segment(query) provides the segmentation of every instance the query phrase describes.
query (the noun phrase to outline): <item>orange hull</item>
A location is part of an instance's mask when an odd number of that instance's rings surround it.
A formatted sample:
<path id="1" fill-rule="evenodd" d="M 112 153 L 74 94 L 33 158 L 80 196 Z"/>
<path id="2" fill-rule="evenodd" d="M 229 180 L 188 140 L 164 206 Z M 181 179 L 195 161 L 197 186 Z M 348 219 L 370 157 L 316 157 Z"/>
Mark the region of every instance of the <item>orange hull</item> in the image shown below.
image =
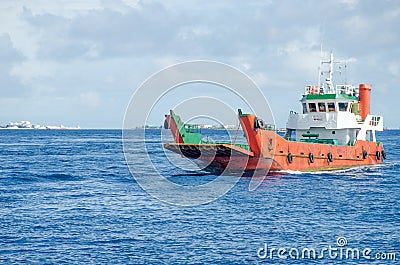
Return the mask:
<path id="1" fill-rule="evenodd" d="M 239 148 L 231 145 L 225 144 L 228 151 L 221 155 L 209 155 L 205 154 L 199 155 L 206 145 L 209 148 L 217 148 L 218 145 L 190 144 L 166 144 L 165 148 L 180 154 L 185 157 L 196 159 L 200 167 L 220 173 L 225 171 L 227 173 L 242 173 L 247 175 L 253 172 L 264 173 L 282 171 L 304 171 L 335 170 L 366 165 L 381 164 L 383 160 L 377 158 L 376 151 L 382 152 L 382 145 L 378 146 L 374 143 L 368 142 L 359 142 L 354 146 L 335 146 L 287 141 L 274 132 L 269 132 L 276 134 L 277 143 L 276 148 L 277 152 L 271 157 L 258 157 L 244 149 Z M 369 150 L 366 159 L 363 158 L 363 150 Z M 314 162 L 311 162 L 309 155 L 312 152 L 314 156 Z M 328 158 L 328 152 L 332 152 L 332 163 Z M 288 153 L 292 154 L 292 162 L 289 163 Z M 230 149 L 232 153 L 227 153 Z M 193 154 L 193 149 L 197 154 Z"/>
<path id="2" fill-rule="evenodd" d="M 377 142 L 359 141 L 353 146 L 346 146 L 300 142 L 289 141 L 278 135 L 275 131 L 258 129 L 254 129 L 255 115 L 240 116 L 240 121 L 245 133 L 251 149 L 254 150 L 254 155 L 260 157 L 273 159 L 274 162 L 271 167 L 270 171 L 283 170 L 304 171 L 329 170 L 340 169 L 366 165 L 381 164 L 382 162 L 383 145 Z"/>
<path id="3" fill-rule="evenodd" d="M 195 161 L 204 168 L 211 171 L 244 174 L 242 175 L 265 174 L 280 171 L 307 171 L 334 170 L 367 165 L 381 164 L 383 156 L 383 145 L 377 142 L 359 141 L 353 146 L 346 146 L 289 141 L 280 136 L 274 131 L 254 128 L 255 115 L 244 115 L 239 117 L 240 121 L 248 142 L 252 151 L 247 150 L 231 144 L 187 144 L 176 141 L 176 143 L 166 144 L 163 146 L 167 149 L 180 154 L 185 157 L 196 159 Z M 177 128 L 173 120 L 168 118 L 174 139 L 179 140 Z"/>
<path id="4" fill-rule="evenodd" d="M 190 144 L 170 143 L 163 146 L 169 150 L 180 154 L 184 157 L 195 159 L 200 168 L 204 168 L 209 171 L 220 173 L 224 172 L 232 174 L 252 174 L 252 172 L 257 172 L 260 174 L 267 174 L 270 167 L 278 168 L 278 166 L 272 159 L 266 158 L 255 157 L 253 152 L 244 149 L 230 144 Z"/>

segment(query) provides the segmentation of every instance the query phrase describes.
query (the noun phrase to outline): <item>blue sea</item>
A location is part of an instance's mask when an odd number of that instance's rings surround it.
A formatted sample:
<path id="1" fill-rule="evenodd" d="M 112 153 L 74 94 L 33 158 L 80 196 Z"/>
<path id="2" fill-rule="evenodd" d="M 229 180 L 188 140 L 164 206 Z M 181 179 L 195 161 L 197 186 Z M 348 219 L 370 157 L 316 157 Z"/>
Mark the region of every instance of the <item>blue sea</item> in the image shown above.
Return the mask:
<path id="1" fill-rule="evenodd" d="M 249 191 L 250 178 L 240 178 L 226 194 L 208 203 L 195 206 L 184 207 L 163 202 L 152 196 L 135 181 L 137 177 L 146 176 L 150 167 L 142 158 L 145 151 L 135 145 L 135 140 L 143 136 L 141 131 L 130 131 L 132 161 L 125 161 L 121 130 L 78 130 L 74 131 L 38 130 L 0 130 L 0 264 L 7 264 L 314 264 L 397 264 L 400 259 L 400 131 L 385 131 L 378 134 L 378 139 L 383 142 L 388 155 L 382 166 L 359 168 L 337 172 L 302 173 L 294 172 L 284 175 L 267 177 L 255 191 Z M 175 182 L 191 186 L 202 185 L 218 177 L 211 174 L 173 166 L 163 154 L 159 130 L 151 130 L 146 137 L 149 141 L 147 151 L 163 175 Z M 220 131 L 210 132 L 214 138 L 218 138 Z M 128 167 L 129 162 L 133 171 L 133 176 Z"/>

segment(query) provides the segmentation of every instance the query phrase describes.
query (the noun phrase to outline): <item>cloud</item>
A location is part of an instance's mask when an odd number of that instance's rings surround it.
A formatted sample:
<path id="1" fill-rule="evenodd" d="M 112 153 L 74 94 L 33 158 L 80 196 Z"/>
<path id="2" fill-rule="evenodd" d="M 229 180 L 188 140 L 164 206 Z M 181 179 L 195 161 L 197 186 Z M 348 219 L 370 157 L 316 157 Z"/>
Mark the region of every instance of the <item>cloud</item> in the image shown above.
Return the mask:
<path id="1" fill-rule="evenodd" d="M 73 107 L 86 115 L 57 114 L 68 120 L 85 118 L 89 124 L 95 121 L 96 110 L 101 107 L 108 113 L 114 113 L 108 120 L 100 118 L 98 126 L 120 126 L 125 107 L 131 94 L 151 74 L 169 65 L 187 60 L 205 59 L 224 62 L 239 68 L 255 79 L 268 97 L 280 123 L 284 126 L 288 111 L 299 107 L 298 101 L 304 86 L 317 82 L 317 69 L 320 59 L 320 44 L 324 49 L 324 60 L 332 49 L 338 58 L 348 58 L 348 79 L 353 82 L 370 82 L 379 87 L 397 87 L 400 52 L 398 45 L 400 38 L 397 27 L 400 23 L 400 7 L 396 1 L 369 2 L 352 0 L 332 1 L 205 1 L 98 1 L 56 1 L 39 0 L 34 2 L 23 0 L 0 3 L 0 59 L 0 84 L 5 88 L 2 97 L 14 97 L 24 102 L 43 102 L 43 107 L 56 101 L 60 109 L 65 110 Z M 386 120 L 394 124 L 397 116 L 383 108 L 377 110 L 388 116 Z M 35 109 L 32 104 L 32 115 L 41 116 L 45 107 Z M 374 97 L 375 102 L 385 100 L 378 92 Z M 84 126 L 85 121 L 81 120 L 79 125 Z M 397 103 L 388 101 L 388 105 Z"/>
<path id="2" fill-rule="evenodd" d="M 97 92 L 90 91 L 88 92 L 84 92 L 80 94 L 80 100 L 82 104 L 88 106 L 93 107 L 97 107 L 100 105 L 101 101 L 101 100 Z"/>
<path id="3" fill-rule="evenodd" d="M 388 66 L 388 72 L 392 75 L 397 78 L 400 78 L 400 64 L 397 62 L 391 62 Z"/>
<path id="4" fill-rule="evenodd" d="M 0 97 L 9 97 L 20 96 L 26 93 L 26 89 L 22 85 L 19 79 L 14 77 L 12 74 L 12 70 L 14 66 L 24 61 L 24 56 L 14 47 L 9 35 L 8 34 L 4 34 L 0 36 L 0 84 L 2 88 Z"/>
<path id="5" fill-rule="evenodd" d="M 19 51 L 15 49 L 9 35 L 8 34 L 4 34 L 0 36 L 0 62 L 7 64 L 10 64 L 21 61 L 25 58 L 24 57 Z"/>
<path id="6" fill-rule="evenodd" d="M 68 60 L 84 56 L 90 59 L 143 54 L 154 53 L 160 54 L 165 53 L 168 48 L 168 43 L 171 43 L 177 34 L 177 20 L 173 19 L 161 4 L 151 3 L 153 4 L 142 4 L 140 9 L 126 6 L 125 12 L 123 13 L 108 8 L 98 9 L 83 13 L 72 18 L 46 13 L 34 15 L 29 9 L 24 8 L 23 17 L 31 26 L 35 27 L 40 35 L 40 48 L 37 56 L 45 59 L 64 60 Z"/>
<path id="7" fill-rule="evenodd" d="M 347 5 L 349 8 L 353 9 L 358 5 L 359 1 L 360 0 L 339 0 L 340 3 L 343 4 Z"/>

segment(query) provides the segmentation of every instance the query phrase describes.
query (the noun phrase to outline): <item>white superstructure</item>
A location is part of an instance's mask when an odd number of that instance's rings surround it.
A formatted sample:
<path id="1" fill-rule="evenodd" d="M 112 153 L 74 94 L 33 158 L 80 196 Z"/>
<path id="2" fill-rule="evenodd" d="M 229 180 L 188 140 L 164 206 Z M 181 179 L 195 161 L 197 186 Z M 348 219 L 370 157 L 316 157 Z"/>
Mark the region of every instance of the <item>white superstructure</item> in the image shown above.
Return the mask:
<path id="1" fill-rule="evenodd" d="M 329 70 L 324 72 L 320 68 L 320 76 L 327 72 L 329 75 L 322 86 L 306 86 L 305 92 L 300 101 L 302 105 L 302 113 L 290 112 L 289 118 L 287 124 L 287 131 L 284 138 L 297 141 L 321 143 L 328 143 L 336 145 L 354 145 L 357 140 L 364 140 L 376 142 L 375 131 L 383 131 L 383 116 L 370 115 L 370 95 L 371 85 L 361 84 L 358 88 L 351 85 L 340 85 L 334 86 L 332 81 L 333 71 L 333 64 L 336 63 L 331 52 L 330 62 L 323 62 L 329 64 Z"/>

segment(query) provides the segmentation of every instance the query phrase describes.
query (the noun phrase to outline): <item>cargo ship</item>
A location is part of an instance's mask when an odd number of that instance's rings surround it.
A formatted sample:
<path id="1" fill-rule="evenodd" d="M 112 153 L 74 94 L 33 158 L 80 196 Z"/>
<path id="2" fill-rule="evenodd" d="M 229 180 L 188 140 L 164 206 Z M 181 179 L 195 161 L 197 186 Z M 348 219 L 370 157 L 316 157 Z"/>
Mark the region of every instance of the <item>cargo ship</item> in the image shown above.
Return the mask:
<path id="1" fill-rule="evenodd" d="M 386 155 L 382 143 L 376 140 L 376 131 L 383 131 L 383 117 L 370 114 L 371 84 L 361 84 L 357 87 L 350 85 L 333 85 L 333 66 L 335 62 L 332 53 L 328 62 L 321 62 L 319 69 L 320 75 L 328 75 L 324 82 L 319 81 L 317 85 L 306 86 L 300 100 L 302 113 L 290 111 L 285 134 L 279 134 L 273 125 L 265 123 L 261 117 L 257 117 L 253 114 L 246 114 L 238 109 L 238 118 L 247 142 L 243 144 L 238 144 L 234 142 L 213 142 L 203 138 L 200 126 L 193 124 L 185 124 L 178 115 L 171 110 L 165 117 L 164 127 L 170 129 L 174 138 L 174 142 L 164 144 L 164 148 L 194 160 L 200 167 L 212 172 L 246 175 L 271 174 L 275 172 L 300 171 L 318 171 L 347 169 L 353 167 L 381 164 Z M 329 64 L 329 70 L 322 72 L 323 64 Z"/>

